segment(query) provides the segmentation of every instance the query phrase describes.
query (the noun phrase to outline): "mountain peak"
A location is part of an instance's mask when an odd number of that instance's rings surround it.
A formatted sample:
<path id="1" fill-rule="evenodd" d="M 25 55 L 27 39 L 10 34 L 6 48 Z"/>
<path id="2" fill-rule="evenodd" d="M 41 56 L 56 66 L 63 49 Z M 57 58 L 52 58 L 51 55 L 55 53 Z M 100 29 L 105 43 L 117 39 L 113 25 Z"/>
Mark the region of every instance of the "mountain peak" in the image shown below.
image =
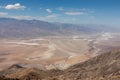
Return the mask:
<path id="1" fill-rule="evenodd" d="M 24 68 L 18 64 L 14 64 L 7 69 L 19 69 Z"/>

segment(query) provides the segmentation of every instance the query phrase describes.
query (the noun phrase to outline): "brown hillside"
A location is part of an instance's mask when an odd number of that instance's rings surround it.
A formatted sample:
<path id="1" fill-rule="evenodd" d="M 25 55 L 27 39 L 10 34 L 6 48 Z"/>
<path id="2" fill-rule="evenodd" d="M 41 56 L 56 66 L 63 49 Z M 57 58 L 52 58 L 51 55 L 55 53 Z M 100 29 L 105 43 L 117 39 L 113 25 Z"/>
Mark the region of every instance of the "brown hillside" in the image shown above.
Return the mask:
<path id="1" fill-rule="evenodd" d="M 7 77 L 5 74 L 6 80 L 8 80 L 8 78 L 22 80 L 120 80 L 120 51 L 115 51 L 113 52 L 109 52 L 98 56 L 88 60 L 88 61 L 74 65 L 63 71 L 59 70 L 49 70 L 45 71 L 34 68 L 30 68 L 24 69 L 20 71 L 19 71 L 16 73 L 7 75 Z"/>

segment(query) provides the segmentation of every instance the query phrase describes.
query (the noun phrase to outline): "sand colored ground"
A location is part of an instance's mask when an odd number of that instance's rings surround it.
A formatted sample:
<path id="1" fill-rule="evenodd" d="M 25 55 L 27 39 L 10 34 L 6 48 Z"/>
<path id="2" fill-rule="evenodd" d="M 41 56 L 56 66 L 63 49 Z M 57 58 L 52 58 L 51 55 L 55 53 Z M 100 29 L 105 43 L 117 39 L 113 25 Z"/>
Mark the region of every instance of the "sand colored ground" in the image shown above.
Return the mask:
<path id="1" fill-rule="evenodd" d="M 115 49 L 120 47 L 118 42 L 120 42 L 120 39 L 118 39 L 118 36 L 112 37 L 111 34 L 105 33 L 95 37 L 91 36 L 93 37 L 88 36 L 82 37 L 79 36 L 75 37 L 65 37 L 43 38 L 31 39 L 23 40 L 25 39 L 19 40 L 0 40 L 0 69 L 2 69 L 8 67 L 13 64 L 20 64 L 28 67 L 32 67 L 32 66 L 41 68 L 45 68 L 49 69 L 57 67 L 58 68 L 62 68 L 62 69 L 66 68 L 71 65 L 81 62 L 82 62 L 95 56 L 99 54 L 98 53 L 107 51 L 111 49 Z"/>

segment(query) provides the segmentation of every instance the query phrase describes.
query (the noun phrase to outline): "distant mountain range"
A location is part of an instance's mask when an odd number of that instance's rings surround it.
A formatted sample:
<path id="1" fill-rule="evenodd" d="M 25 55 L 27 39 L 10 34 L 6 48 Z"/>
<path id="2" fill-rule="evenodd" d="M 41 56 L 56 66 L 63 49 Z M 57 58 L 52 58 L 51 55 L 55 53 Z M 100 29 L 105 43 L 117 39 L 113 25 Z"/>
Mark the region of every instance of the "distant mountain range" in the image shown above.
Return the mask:
<path id="1" fill-rule="evenodd" d="M 61 36 L 65 35 L 63 36 L 79 35 L 83 33 L 87 34 L 99 32 L 104 32 L 102 31 L 107 32 L 105 31 L 110 32 L 115 32 L 119 29 L 115 28 L 109 26 L 99 25 L 86 24 L 88 25 L 80 24 L 82 25 L 75 24 L 59 23 L 53 23 L 47 22 L 36 20 L 20 20 L 9 18 L 0 18 L 0 38 L 31 38 L 35 37 L 48 36 Z"/>
<path id="2" fill-rule="evenodd" d="M 56 69 L 48 70 L 41 70 L 34 68 L 25 68 L 17 64 L 15 65 L 13 65 L 7 69 L 0 72 L 1 76 L 0 74 L 0 80 L 120 80 L 120 51 L 112 51 L 114 52 L 110 52 L 103 54 L 100 55 L 82 63 L 79 63 L 68 68 L 69 69 L 61 70 Z"/>

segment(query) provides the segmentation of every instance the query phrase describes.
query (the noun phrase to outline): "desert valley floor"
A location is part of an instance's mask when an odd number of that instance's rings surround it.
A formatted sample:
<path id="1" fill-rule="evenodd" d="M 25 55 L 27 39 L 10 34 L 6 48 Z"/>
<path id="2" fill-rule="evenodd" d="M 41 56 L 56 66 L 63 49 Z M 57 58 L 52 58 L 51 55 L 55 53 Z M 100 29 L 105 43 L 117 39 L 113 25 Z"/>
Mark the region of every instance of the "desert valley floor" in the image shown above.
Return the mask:
<path id="1" fill-rule="evenodd" d="M 74 64 L 82 62 L 95 56 L 108 51 L 120 48 L 120 35 L 116 33 L 100 33 L 102 34 L 90 35 L 85 35 L 79 36 L 81 35 L 67 36 L 56 36 L 42 37 L 34 39 L 1 39 L 0 42 L 0 69 L 3 69 L 8 67 L 13 64 L 19 64 L 26 67 L 36 67 L 42 69 L 49 69 L 47 70 L 54 68 L 65 69 L 70 66 Z"/>

